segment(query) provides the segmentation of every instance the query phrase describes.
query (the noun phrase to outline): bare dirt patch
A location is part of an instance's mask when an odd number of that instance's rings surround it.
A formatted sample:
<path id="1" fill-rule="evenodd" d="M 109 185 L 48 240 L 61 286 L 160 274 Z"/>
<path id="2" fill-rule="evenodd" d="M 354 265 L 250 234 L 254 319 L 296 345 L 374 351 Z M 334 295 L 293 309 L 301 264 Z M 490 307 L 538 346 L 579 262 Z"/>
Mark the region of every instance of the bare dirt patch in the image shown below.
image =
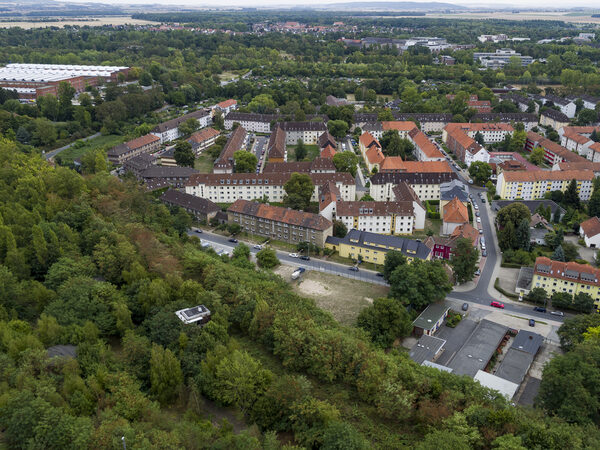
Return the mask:
<path id="1" fill-rule="evenodd" d="M 86 26 L 125 25 L 147 25 L 156 24 L 158 23 L 145 20 L 134 19 L 130 16 L 112 16 L 110 17 L 87 17 L 51 20 L 47 21 L 0 21 L 0 28 L 7 28 L 18 27 L 26 29 L 53 27 L 57 27 L 61 28 L 65 26 Z"/>

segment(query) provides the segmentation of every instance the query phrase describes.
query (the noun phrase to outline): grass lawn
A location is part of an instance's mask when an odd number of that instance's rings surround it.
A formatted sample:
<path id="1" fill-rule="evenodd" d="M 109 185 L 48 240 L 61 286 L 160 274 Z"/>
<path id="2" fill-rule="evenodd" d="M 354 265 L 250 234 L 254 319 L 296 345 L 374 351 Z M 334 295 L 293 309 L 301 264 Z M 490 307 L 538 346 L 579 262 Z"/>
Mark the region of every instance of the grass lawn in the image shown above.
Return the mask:
<path id="1" fill-rule="evenodd" d="M 195 159 L 194 168 L 201 173 L 212 173 L 214 160 L 207 154 L 202 154 Z"/>
<path id="2" fill-rule="evenodd" d="M 108 135 L 106 136 L 102 136 L 86 141 L 76 141 L 82 143 L 82 145 L 76 143 L 72 146 L 59 154 L 63 165 L 72 163 L 74 159 L 78 158 L 91 151 L 98 149 L 102 149 L 107 150 L 125 141 L 125 137 L 120 135 Z"/>
<path id="3" fill-rule="evenodd" d="M 281 266 L 274 271 L 279 274 L 286 280 L 290 281 L 293 290 L 300 295 L 314 299 L 317 306 L 331 313 L 337 321 L 344 325 L 351 326 L 355 324 L 360 311 L 372 304 L 374 299 L 387 296 L 390 287 L 376 285 L 369 283 L 311 270 L 306 271 L 299 280 L 291 281 L 291 274 L 295 268 L 287 266 Z"/>
<path id="4" fill-rule="evenodd" d="M 304 144 L 307 151 L 307 154 L 303 161 L 312 161 L 320 155 L 320 151 L 318 145 L 314 145 Z M 290 161 L 296 161 L 295 154 L 295 150 L 296 146 L 294 145 L 287 146 L 288 155 L 287 160 Z"/>
<path id="5" fill-rule="evenodd" d="M 221 81 L 228 81 L 233 79 L 237 77 L 238 75 L 232 72 L 224 72 L 218 75 Z"/>

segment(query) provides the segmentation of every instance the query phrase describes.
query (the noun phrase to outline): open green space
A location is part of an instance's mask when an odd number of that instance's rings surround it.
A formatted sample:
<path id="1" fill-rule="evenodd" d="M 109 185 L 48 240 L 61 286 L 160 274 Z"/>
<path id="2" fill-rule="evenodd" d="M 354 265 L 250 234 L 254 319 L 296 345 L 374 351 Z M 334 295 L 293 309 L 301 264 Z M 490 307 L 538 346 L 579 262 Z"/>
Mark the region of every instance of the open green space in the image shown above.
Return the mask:
<path id="1" fill-rule="evenodd" d="M 69 148 L 59 153 L 62 163 L 67 165 L 71 163 L 76 159 L 91 151 L 98 149 L 102 149 L 106 151 L 115 146 L 125 141 L 125 137 L 120 135 L 104 135 L 85 141 L 77 141 Z"/>

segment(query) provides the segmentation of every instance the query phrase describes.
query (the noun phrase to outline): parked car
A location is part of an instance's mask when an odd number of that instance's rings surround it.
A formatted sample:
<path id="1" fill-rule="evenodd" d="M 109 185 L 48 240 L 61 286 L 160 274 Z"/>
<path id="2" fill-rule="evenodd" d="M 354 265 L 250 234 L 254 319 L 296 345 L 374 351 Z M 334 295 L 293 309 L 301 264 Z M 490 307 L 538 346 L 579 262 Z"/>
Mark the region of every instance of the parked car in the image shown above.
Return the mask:
<path id="1" fill-rule="evenodd" d="M 238 243 L 238 240 L 234 238 L 231 238 L 227 241 L 234 243 Z"/>
<path id="2" fill-rule="evenodd" d="M 564 316 L 564 313 L 561 311 L 551 311 L 550 314 L 562 317 Z"/>
<path id="3" fill-rule="evenodd" d="M 253 246 L 254 249 L 261 250 L 263 249 L 263 246 L 259 244 L 257 244 Z"/>
<path id="4" fill-rule="evenodd" d="M 303 256 L 298 257 L 302 260 L 310 261 L 310 257 L 305 255 L 301 255 Z"/>
<path id="5" fill-rule="evenodd" d="M 466 303 L 463 303 L 462 308 L 463 311 L 467 311 L 469 306 L 468 303 L 464 302 Z"/>
<path id="6" fill-rule="evenodd" d="M 195 232 L 200 234 L 204 232 L 200 229 L 195 229 Z"/>
<path id="7" fill-rule="evenodd" d="M 476 217 L 480 217 L 480 213 L 477 209 L 475 213 Z"/>
<path id="8" fill-rule="evenodd" d="M 483 234 L 483 229 L 481 228 L 479 228 L 479 234 Z"/>
<path id="9" fill-rule="evenodd" d="M 482 250 L 482 257 L 487 257 L 487 252 L 486 250 Z"/>
<path id="10" fill-rule="evenodd" d="M 296 253 L 289 253 L 288 256 L 293 258 L 297 258 L 300 256 Z"/>
<path id="11" fill-rule="evenodd" d="M 531 327 L 535 327 L 535 320 L 533 319 L 529 319 L 529 326 Z"/>
<path id="12" fill-rule="evenodd" d="M 473 184 L 473 180 L 471 179 L 467 181 L 469 182 L 468 183 L 471 185 Z"/>
<path id="13" fill-rule="evenodd" d="M 384 276 L 382 272 L 378 272 L 377 271 L 376 276 L 381 277 L 383 277 Z"/>
<path id="14" fill-rule="evenodd" d="M 475 276 L 479 276 L 481 273 L 480 269 L 477 269 L 475 272 Z"/>
<path id="15" fill-rule="evenodd" d="M 352 266 L 347 269 L 351 271 L 358 272 L 359 270 L 360 269 L 356 266 Z"/>
<path id="16" fill-rule="evenodd" d="M 499 309 L 504 309 L 504 304 L 497 301 L 492 301 L 490 305 L 494 307 L 501 308 Z"/>
<path id="17" fill-rule="evenodd" d="M 479 217 L 477 217 L 476 221 L 478 222 L 476 223 L 481 223 L 481 218 Z"/>
<path id="18" fill-rule="evenodd" d="M 482 203 L 486 203 L 486 201 L 484 197 L 481 197 L 481 199 Z"/>
<path id="19" fill-rule="evenodd" d="M 537 306 L 533 308 L 533 310 L 538 312 L 545 313 L 547 312 L 545 311 L 547 311 L 545 307 L 541 307 Z"/>

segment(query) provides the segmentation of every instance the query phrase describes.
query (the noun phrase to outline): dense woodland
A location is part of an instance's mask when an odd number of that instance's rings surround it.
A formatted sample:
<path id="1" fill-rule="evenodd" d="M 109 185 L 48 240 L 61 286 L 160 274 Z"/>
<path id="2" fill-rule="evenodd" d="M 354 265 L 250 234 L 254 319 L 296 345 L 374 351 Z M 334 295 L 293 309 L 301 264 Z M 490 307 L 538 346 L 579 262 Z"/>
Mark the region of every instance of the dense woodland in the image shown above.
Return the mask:
<path id="1" fill-rule="evenodd" d="M 396 337 L 408 334 L 415 311 L 443 297 L 452 288 L 440 263 L 407 263 L 402 256 L 390 251 L 383 274 L 391 286 L 389 298 L 379 299 L 361 313 L 355 326 L 342 326 L 311 300 L 297 296 L 283 279 L 249 261 L 249 249 L 241 243 L 231 257 L 220 257 L 187 234 L 192 219 L 182 210 L 167 208 L 132 179 L 111 177 L 102 150 L 83 156 L 81 174 L 66 167 L 48 165 L 40 152 L 98 131 L 131 137 L 145 134 L 169 113 L 160 110 L 166 101 L 180 107 L 234 97 L 250 112 L 281 112 L 297 118 L 320 111 L 335 122 L 352 122 L 349 108 L 322 107 L 326 96 L 352 93 L 366 98 L 368 108 L 386 117 L 380 95 L 400 98 L 405 111 L 451 112 L 457 121 L 473 114 L 464 106 L 467 92 L 492 100 L 496 110 L 508 109 L 492 96 L 490 88 L 512 80 L 527 80 L 534 91 L 536 81 L 550 80 L 578 92 L 598 92 L 600 50 L 592 46 L 518 44 L 553 62 L 524 68 L 510 66 L 501 72 L 477 70 L 469 51 L 454 52 L 460 63 L 453 67 L 434 66 L 432 55 L 418 48 L 399 56 L 386 49 L 354 50 L 344 48 L 335 35 L 204 35 L 188 31 L 158 32 L 129 29 L 67 27 L 61 30 L 0 30 L 0 62 L 30 62 L 132 65 L 130 85 L 111 84 L 82 94 L 74 106 L 73 92 L 63 85 L 57 98 L 41 98 L 36 104 L 21 105 L 9 91 L 0 90 L 0 393 L 0 443 L 10 448 L 123 448 L 156 448 L 275 449 L 280 448 L 557 449 L 600 448 L 600 405 L 597 389 L 600 370 L 597 315 L 583 315 L 566 322 L 560 332 L 565 355 L 554 358 L 545 371 L 536 408 L 520 408 L 470 379 L 414 364 L 404 351 L 392 347 Z M 345 18 L 373 26 L 380 35 L 440 35 L 452 42 L 471 42 L 474 35 L 495 32 L 525 33 L 535 39 L 575 35 L 578 29 L 559 23 L 437 21 L 428 19 Z M 197 17 L 188 15 L 178 20 L 212 27 L 227 22 L 244 32 L 254 19 L 253 12 L 221 16 L 212 13 Z M 213 318 L 205 327 L 182 324 L 173 312 L 200 304 L 208 306 Z M 77 358 L 48 358 L 47 349 L 57 345 L 76 345 Z M 228 71 L 240 75 L 252 69 L 251 78 L 221 86 L 218 75 Z M 462 91 L 451 103 L 445 95 Z M 305 20 L 292 14 L 287 20 Z"/>

